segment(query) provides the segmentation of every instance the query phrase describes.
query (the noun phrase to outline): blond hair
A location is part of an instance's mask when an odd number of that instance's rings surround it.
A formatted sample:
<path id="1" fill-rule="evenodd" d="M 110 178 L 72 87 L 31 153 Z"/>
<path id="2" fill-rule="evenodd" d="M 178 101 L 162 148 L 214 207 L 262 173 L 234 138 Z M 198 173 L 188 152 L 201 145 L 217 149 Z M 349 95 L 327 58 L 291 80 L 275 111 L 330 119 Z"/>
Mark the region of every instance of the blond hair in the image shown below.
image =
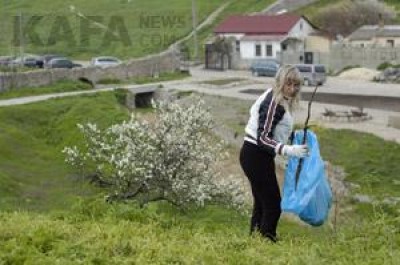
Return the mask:
<path id="1" fill-rule="evenodd" d="M 275 83 L 273 87 L 273 92 L 274 98 L 277 103 L 281 102 L 283 98 L 283 89 L 286 83 L 290 80 L 293 82 L 297 82 L 302 85 L 302 79 L 303 79 L 300 73 L 296 67 L 291 65 L 285 65 L 281 67 L 280 67 L 275 77 Z M 300 99 L 300 92 L 296 93 L 295 97 L 289 99 L 288 102 L 289 111 L 292 112 L 297 107 L 298 107 Z"/>

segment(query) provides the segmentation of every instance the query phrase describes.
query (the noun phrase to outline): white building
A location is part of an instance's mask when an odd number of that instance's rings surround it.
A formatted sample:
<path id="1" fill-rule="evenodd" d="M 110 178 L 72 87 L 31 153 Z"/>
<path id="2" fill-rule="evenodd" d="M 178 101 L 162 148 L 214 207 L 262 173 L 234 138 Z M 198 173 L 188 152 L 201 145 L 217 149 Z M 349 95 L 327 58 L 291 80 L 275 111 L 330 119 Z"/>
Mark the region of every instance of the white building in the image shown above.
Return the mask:
<path id="1" fill-rule="evenodd" d="M 281 52 L 287 50 L 291 50 L 297 52 L 305 51 L 305 38 L 311 34 L 317 32 L 316 27 L 311 24 L 305 17 L 292 14 L 284 14 L 282 15 L 272 15 L 236 16 L 232 16 L 228 18 L 215 28 L 214 32 L 217 36 L 227 38 L 232 37 L 236 40 L 235 47 L 236 52 L 239 53 L 242 60 L 269 59 L 274 59 L 279 60 Z"/>

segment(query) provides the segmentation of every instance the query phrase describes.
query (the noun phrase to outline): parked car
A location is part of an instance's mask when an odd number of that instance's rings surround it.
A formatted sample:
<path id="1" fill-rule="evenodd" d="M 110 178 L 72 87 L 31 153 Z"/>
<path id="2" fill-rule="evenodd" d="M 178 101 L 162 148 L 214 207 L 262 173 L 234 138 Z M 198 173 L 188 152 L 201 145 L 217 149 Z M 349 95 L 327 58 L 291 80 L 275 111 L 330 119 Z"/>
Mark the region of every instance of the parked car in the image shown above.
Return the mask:
<path id="1" fill-rule="evenodd" d="M 37 57 L 29 56 L 25 56 L 27 57 L 18 57 L 13 60 L 10 61 L 8 65 L 9 66 L 16 66 L 33 67 L 37 67 Z"/>
<path id="2" fill-rule="evenodd" d="M 11 56 L 1 56 L 0 59 L 0 66 L 8 66 L 10 62 L 11 61 L 15 59 L 15 57 Z"/>
<path id="3" fill-rule="evenodd" d="M 91 63 L 91 65 L 95 66 L 104 67 L 112 66 L 121 64 L 121 60 L 118 59 L 114 57 L 106 56 L 101 56 L 103 57 L 98 57 L 92 58 Z"/>
<path id="4" fill-rule="evenodd" d="M 46 54 L 44 55 L 43 55 L 37 59 L 36 63 L 39 68 L 46 68 L 48 66 L 48 62 L 53 59 L 56 58 L 66 58 L 62 55 L 52 54 Z"/>
<path id="5" fill-rule="evenodd" d="M 276 74 L 280 66 L 280 65 L 277 61 L 273 60 L 267 60 L 265 61 L 257 61 L 253 63 L 250 67 L 250 72 L 251 70 L 252 75 L 257 76 L 267 76 L 274 77 Z"/>
<path id="6" fill-rule="evenodd" d="M 303 80 L 305 86 L 323 85 L 326 81 L 326 69 L 324 65 L 320 64 L 297 64 L 295 65 L 300 72 L 303 77 L 304 82 Z"/>
<path id="7" fill-rule="evenodd" d="M 77 67 L 82 67 L 82 65 L 73 63 L 72 61 L 66 58 L 60 57 L 62 58 L 54 58 L 50 60 L 47 64 L 46 68 L 67 68 L 69 69 Z"/>

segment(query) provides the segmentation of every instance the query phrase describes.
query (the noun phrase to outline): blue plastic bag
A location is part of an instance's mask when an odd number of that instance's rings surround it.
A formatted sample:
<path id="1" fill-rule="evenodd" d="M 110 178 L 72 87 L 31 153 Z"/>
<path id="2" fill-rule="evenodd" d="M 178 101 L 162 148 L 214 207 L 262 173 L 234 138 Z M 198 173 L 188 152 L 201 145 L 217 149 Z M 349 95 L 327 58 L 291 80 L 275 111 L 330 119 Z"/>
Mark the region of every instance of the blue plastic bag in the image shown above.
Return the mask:
<path id="1" fill-rule="evenodd" d="M 304 159 L 302 169 L 299 176 L 298 183 L 296 189 L 296 171 L 300 159 L 293 157 L 289 159 L 285 174 L 283 193 L 283 198 L 281 204 L 282 211 L 294 213 L 299 216 L 300 219 L 309 224 L 314 226 L 318 226 L 322 225 L 328 216 L 332 201 L 332 192 L 326 176 L 324 163 L 320 155 L 319 146 L 316 135 L 312 131 L 307 131 L 307 145 L 310 151 L 310 155 Z M 302 144 L 303 136 L 303 131 L 296 131 L 293 140 L 293 144 Z"/>

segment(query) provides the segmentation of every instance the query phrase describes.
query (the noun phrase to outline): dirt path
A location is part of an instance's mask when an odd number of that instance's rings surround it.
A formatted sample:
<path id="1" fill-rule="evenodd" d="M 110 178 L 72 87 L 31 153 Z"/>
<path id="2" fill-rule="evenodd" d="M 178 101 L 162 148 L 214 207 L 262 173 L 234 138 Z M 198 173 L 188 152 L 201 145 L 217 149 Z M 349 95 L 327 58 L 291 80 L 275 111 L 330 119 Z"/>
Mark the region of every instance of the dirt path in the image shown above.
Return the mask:
<path id="1" fill-rule="evenodd" d="M 292 11 L 317 1 L 318 0 L 278 0 L 272 5 L 263 10 L 262 13 L 270 14 L 274 14 L 282 10 Z"/>

